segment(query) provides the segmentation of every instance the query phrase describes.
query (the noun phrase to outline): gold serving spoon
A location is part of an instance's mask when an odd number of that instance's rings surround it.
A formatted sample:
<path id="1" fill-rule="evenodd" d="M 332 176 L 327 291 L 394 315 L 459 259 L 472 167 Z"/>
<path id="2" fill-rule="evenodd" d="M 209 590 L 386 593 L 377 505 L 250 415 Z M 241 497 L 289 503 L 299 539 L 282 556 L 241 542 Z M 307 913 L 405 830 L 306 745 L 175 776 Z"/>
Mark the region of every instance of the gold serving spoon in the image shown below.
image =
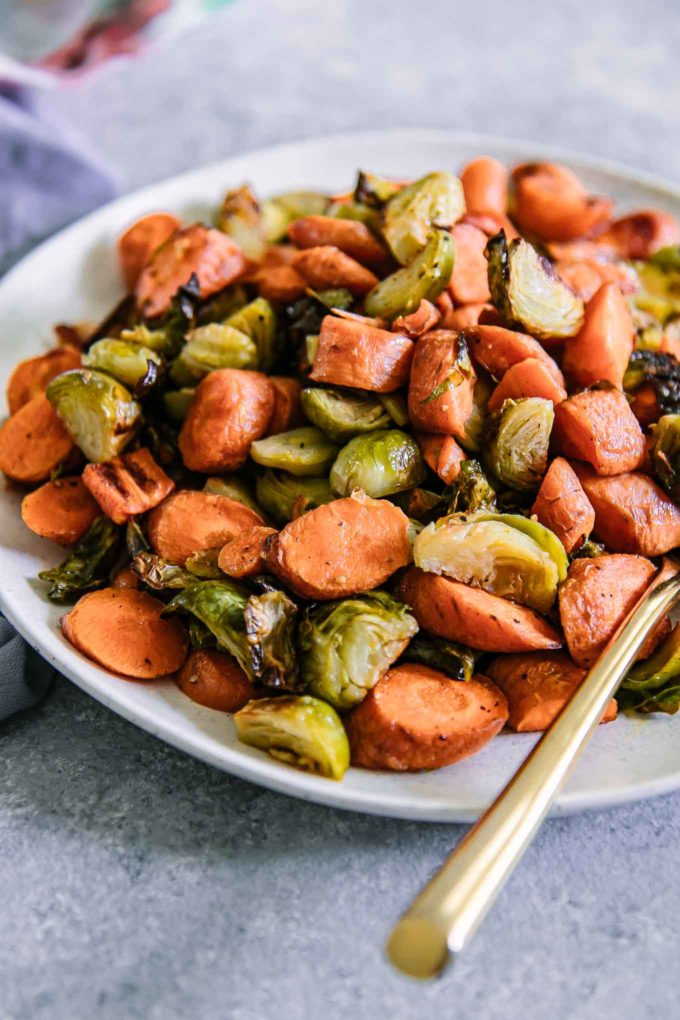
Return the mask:
<path id="1" fill-rule="evenodd" d="M 646 637 L 680 597 L 680 571 L 669 577 L 669 568 L 678 571 L 678 564 L 667 564 L 611 640 L 576 692 L 481 819 L 474 825 L 394 927 L 387 941 L 387 954 L 394 967 L 411 976 L 426 979 L 438 975 L 449 961 L 465 948 L 532 839 L 560 789 L 597 726 Z"/>

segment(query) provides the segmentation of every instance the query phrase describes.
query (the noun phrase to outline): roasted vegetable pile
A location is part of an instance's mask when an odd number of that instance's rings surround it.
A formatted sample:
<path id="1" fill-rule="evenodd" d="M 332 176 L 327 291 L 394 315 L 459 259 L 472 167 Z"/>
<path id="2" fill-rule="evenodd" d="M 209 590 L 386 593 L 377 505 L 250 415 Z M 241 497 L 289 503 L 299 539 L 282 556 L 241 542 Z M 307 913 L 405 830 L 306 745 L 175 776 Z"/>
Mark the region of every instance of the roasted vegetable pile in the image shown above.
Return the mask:
<path id="1" fill-rule="evenodd" d="M 73 604 L 62 619 L 63 633 L 78 651 L 112 673 L 141 680 L 175 675 L 179 689 L 199 704 L 234 715 L 239 740 L 300 768 L 339 780 L 350 765 L 405 771 L 446 766 L 479 750 L 507 724 L 516 731 L 543 730 L 552 721 L 627 614 L 654 579 L 676 570 L 668 555 L 680 544 L 680 232 L 669 213 L 647 209 L 616 218 L 610 198 L 592 195 L 569 169 L 545 162 L 507 168 L 483 156 L 454 173 L 440 169 L 411 182 L 361 172 L 353 190 L 339 195 L 297 190 L 260 201 L 246 184 L 227 193 L 211 224 L 182 224 L 170 213 L 151 213 L 125 229 L 117 248 L 128 295 L 99 327 L 56 326 L 57 348 L 18 365 L 8 383 L 9 417 L 0 430 L 0 471 L 25 491 L 21 515 L 32 532 L 70 549 L 61 565 L 40 573 L 48 599 Z M 680 705 L 680 632 L 665 619 L 647 641 L 620 692 L 619 704 L 639 712 L 676 712 Z"/>

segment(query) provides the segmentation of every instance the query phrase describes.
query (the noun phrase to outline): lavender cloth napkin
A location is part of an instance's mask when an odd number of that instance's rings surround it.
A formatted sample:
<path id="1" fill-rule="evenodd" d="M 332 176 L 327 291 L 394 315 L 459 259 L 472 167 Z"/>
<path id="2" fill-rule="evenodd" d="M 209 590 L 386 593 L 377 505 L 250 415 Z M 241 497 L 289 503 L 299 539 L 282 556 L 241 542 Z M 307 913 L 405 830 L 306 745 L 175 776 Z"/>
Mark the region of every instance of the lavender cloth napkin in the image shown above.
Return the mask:
<path id="1" fill-rule="evenodd" d="M 112 198 L 118 192 L 120 182 L 69 126 L 59 122 L 44 110 L 42 100 L 22 90 L 0 84 L 0 275 L 34 244 L 70 221 Z M 0 615 L 0 720 L 39 701 L 47 691 L 54 672 L 51 666 L 30 649 L 4 618 Z"/>

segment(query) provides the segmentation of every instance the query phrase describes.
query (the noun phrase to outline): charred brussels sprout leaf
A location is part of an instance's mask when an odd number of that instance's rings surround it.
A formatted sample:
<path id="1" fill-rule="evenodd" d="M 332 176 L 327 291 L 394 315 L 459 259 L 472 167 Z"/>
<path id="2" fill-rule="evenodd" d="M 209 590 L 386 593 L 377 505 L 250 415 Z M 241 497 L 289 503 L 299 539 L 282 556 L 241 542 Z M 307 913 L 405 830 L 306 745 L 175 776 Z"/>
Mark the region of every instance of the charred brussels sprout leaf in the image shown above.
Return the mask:
<path id="1" fill-rule="evenodd" d="M 282 469 L 293 475 L 300 477 L 317 477 L 325 474 L 333 463 L 337 454 L 337 448 L 320 429 L 310 426 L 295 429 L 252 442 L 250 455 L 255 462 L 265 467 Z"/>
<path id="2" fill-rule="evenodd" d="M 140 553 L 148 552 L 150 548 L 143 531 L 136 519 L 132 518 L 127 522 L 125 530 L 126 549 L 129 557 L 132 559 Z"/>
<path id="3" fill-rule="evenodd" d="M 163 611 L 165 615 L 176 612 L 183 611 L 191 614 L 207 627 L 217 640 L 217 645 L 232 654 L 249 678 L 253 678 L 253 672 L 250 649 L 247 639 L 245 623 L 245 611 L 250 593 L 245 587 L 232 581 L 221 581 L 209 580 L 196 583 L 178 593 Z"/>
<path id="4" fill-rule="evenodd" d="M 309 610 L 300 624 L 299 633 L 303 679 L 311 692 L 339 709 L 348 709 L 359 703 L 398 657 L 418 630 L 418 625 L 406 606 L 383 592 L 377 591 L 366 595 L 318 606 Z"/>
<path id="5" fill-rule="evenodd" d="M 281 241 L 285 236 L 290 225 L 294 220 L 311 215 L 322 215 L 327 212 L 330 202 L 328 196 L 312 191 L 301 190 L 283 193 L 266 200 L 261 205 L 261 218 L 265 236 L 268 242 L 273 243 Z"/>
<path id="6" fill-rule="evenodd" d="M 481 510 L 496 510 L 496 493 L 478 461 L 470 459 L 461 462 L 458 476 L 445 493 L 448 503 L 448 510 L 449 514 L 458 513 L 473 512 Z"/>
<path id="7" fill-rule="evenodd" d="M 168 360 L 177 355 L 185 340 L 188 333 L 195 325 L 197 310 L 200 300 L 200 286 L 196 275 L 192 274 L 188 282 L 180 287 L 173 298 L 171 304 L 160 325 L 153 327 L 158 331 L 162 332 L 165 338 L 165 347 L 163 352 Z"/>
<path id="8" fill-rule="evenodd" d="M 210 630 L 197 618 L 192 616 L 188 621 L 189 638 L 192 648 L 199 649 L 216 647 L 216 639 Z"/>
<path id="9" fill-rule="evenodd" d="M 189 387 L 184 387 L 178 390 L 166 391 L 163 395 L 163 406 L 168 417 L 175 422 L 182 422 L 185 418 L 194 396 L 195 392 L 195 388 Z"/>
<path id="10" fill-rule="evenodd" d="M 572 559 L 581 558 L 596 558 L 607 553 L 607 551 L 604 545 L 591 539 L 587 539 L 576 551 L 572 553 Z"/>
<path id="11" fill-rule="evenodd" d="M 146 392 L 160 379 L 164 363 L 161 356 L 152 349 L 140 344 L 131 343 L 118 339 L 107 338 L 96 342 L 82 357 L 82 363 L 85 367 L 99 370 L 107 373 L 125 385 L 135 388 L 141 388 Z"/>
<path id="12" fill-rule="evenodd" d="M 632 709 L 641 713 L 663 712 L 667 714 L 675 714 L 680 707 L 680 627 L 676 627 L 669 637 L 659 646 L 652 656 L 635 666 L 629 673 L 617 694 L 617 699 L 622 708 Z"/>
<path id="13" fill-rule="evenodd" d="M 111 459 L 121 453 L 133 437 L 141 419 L 141 407 L 126 388 L 110 376 L 84 367 L 63 373 L 51 381 L 47 388 L 47 396 L 67 431 L 89 461 L 99 463 Z"/>
<path id="14" fill-rule="evenodd" d="M 472 679 L 475 671 L 475 663 L 480 654 L 465 646 L 443 639 L 420 633 L 409 644 L 403 653 L 400 661 L 425 665 L 437 670 L 456 680 L 465 681 Z"/>
<path id="15" fill-rule="evenodd" d="M 192 573 L 180 566 L 170 563 L 159 556 L 149 552 L 141 552 L 134 556 L 131 566 L 134 572 L 143 583 L 155 590 L 178 589 L 184 589 L 198 583 L 200 579 Z"/>
<path id="16" fill-rule="evenodd" d="M 400 315 L 406 315 L 416 310 L 423 299 L 434 301 L 445 289 L 449 282 L 454 265 L 455 243 L 451 235 L 441 230 L 435 230 L 426 245 L 410 264 L 396 271 L 378 283 L 367 295 L 365 305 L 367 315 L 391 320 Z"/>
<path id="17" fill-rule="evenodd" d="M 355 488 L 361 488 L 371 497 L 378 498 L 405 491 L 419 484 L 426 475 L 419 446 L 411 436 L 399 429 L 377 430 L 354 438 L 342 448 L 331 470 L 330 477 L 331 488 L 339 496 L 349 496 Z"/>
<path id="18" fill-rule="evenodd" d="M 71 554 L 57 567 L 39 573 L 39 578 L 50 583 L 48 598 L 52 601 L 61 603 L 103 586 L 107 583 L 109 571 L 113 566 L 122 545 L 122 531 L 109 518 L 102 516 L 97 518 Z"/>
<path id="19" fill-rule="evenodd" d="M 257 501 L 266 512 L 278 523 L 284 524 L 301 514 L 331 501 L 335 498 L 327 478 L 300 478 L 283 471 L 266 470 L 257 478 L 256 489 Z"/>
<path id="20" fill-rule="evenodd" d="M 341 390 L 311 387 L 302 390 L 301 397 L 302 408 L 307 418 L 327 435 L 333 442 L 344 442 L 360 434 L 389 426 L 391 420 L 380 399 L 370 395 Z"/>
<path id="21" fill-rule="evenodd" d="M 267 248 L 267 241 L 261 218 L 259 204 L 252 191 L 246 184 L 226 192 L 216 219 L 216 227 L 233 238 L 249 259 L 260 262 Z"/>
<path id="22" fill-rule="evenodd" d="M 491 471 L 506 485 L 519 491 L 532 491 L 538 488 L 547 468 L 549 443 L 554 419 L 553 405 L 551 401 L 533 397 L 516 400 L 507 400 L 494 420 L 495 432 L 486 453 L 486 461 Z"/>
<path id="23" fill-rule="evenodd" d="M 298 672 L 295 648 L 295 634 L 297 605 L 282 591 L 272 591 L 250 597 L 245 610 L 246 635 L 251 652 L 253 673 L 266 686 L 294 692 L 298 686 Z"/>
<path id="24" fill-rule="evenodd" d="M 653 428 L 652 437 L 651 454 L 654 470 L 657 476 L 674 500 L 678 500 L 680 496 L 680 413 L 662 416 Z"/>
<path id="25" fill-rule="evenodd" d="M 544 258 L 525 240 L 517 238 L 507 244 L 505 233 L 502 231 L 488 241 L 487 250 L 489 287 L 493 302 L 507 325 L 519 326 L 540 339 L 572 337 L 579 331 L 583 323 L 584 308 L 583 301 L 557 277 L 550 262 Z"/>
<path id="26" fill-rule="evenodd" d="M 466 213 L 462 182 L 452 174 L 444 172 L 434 172 L 400 189 L 386 204 L 383 215 L 383 235 L 397 261 L 403 265 L 408 265 L 425 247 L 436 228 L 449 229 Z"/>
<path id="27" fill-rule="evenodd" d="M 253 700 L 233 716 L 238 738 L 244 743 L 266 751 L 273 757 L 303 770 L 340 781 L 349 766 L 349 743 L 341 720 L 331 706 L 313 697 L 287 695 L 280 697 Z"/>
<path id="28" fill-rule="evenodd" d="M 680 364 L 670 354 L 649 350 L 637 350 L 632 352 L 623 380 L 623 387 L 626 392 L 633 392 L 646 383 L 651 384 L 654 389 L 662 414 L 667 415 L 680 413 Z"/>
<path id="29" fill-rule="evenodd" d="M 360 170 L 354 192 L 354 198 L 356 202 L 374 209 L 382 209 L 385 204 L 402 189 L 402 185 L 397 181 L 392 180 Z"/>

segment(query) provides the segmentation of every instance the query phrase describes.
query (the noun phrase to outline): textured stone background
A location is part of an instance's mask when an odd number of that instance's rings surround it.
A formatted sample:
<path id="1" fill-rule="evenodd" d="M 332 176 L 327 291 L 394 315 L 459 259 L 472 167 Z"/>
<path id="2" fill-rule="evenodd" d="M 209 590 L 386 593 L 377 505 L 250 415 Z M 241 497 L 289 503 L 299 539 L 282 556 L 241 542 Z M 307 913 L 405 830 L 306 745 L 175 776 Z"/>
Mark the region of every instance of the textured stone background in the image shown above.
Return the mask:
<path id="1" fill-rule="evenodd" d="M 675 873 L 680 832 L 680 795 L 619 810 L 548 822 L 459 966 L 437 985 L 415 986 L 391 973 L 380 954 L 390 923 L 464 830 L 460 827 L 419 825 L 346 814 L 280 797 L 209 769 L 140 732 L 62 680 L 43 706 L 0 726 L 0 1020 L 271 1020 L 284 1015 L 287 1020 L 405 1020 L 426 1015 L 464 1020 L 601 1020 L 603 1014 L 638 1020 L 680 1017 L 675 978 L 680 922 L 680 893 Z M 134 187 L 198 164 L 270 142 L 355 127 L 419 125 L 480 129 L 569 146 L 680 178 L 680 20 L 673 0 L 540 3 L 534 0 L 414 3 L 290 0 L 276 4 L 242 0 L 185 40 L 50 99 L 51 104 L 76 122 Z"/>

